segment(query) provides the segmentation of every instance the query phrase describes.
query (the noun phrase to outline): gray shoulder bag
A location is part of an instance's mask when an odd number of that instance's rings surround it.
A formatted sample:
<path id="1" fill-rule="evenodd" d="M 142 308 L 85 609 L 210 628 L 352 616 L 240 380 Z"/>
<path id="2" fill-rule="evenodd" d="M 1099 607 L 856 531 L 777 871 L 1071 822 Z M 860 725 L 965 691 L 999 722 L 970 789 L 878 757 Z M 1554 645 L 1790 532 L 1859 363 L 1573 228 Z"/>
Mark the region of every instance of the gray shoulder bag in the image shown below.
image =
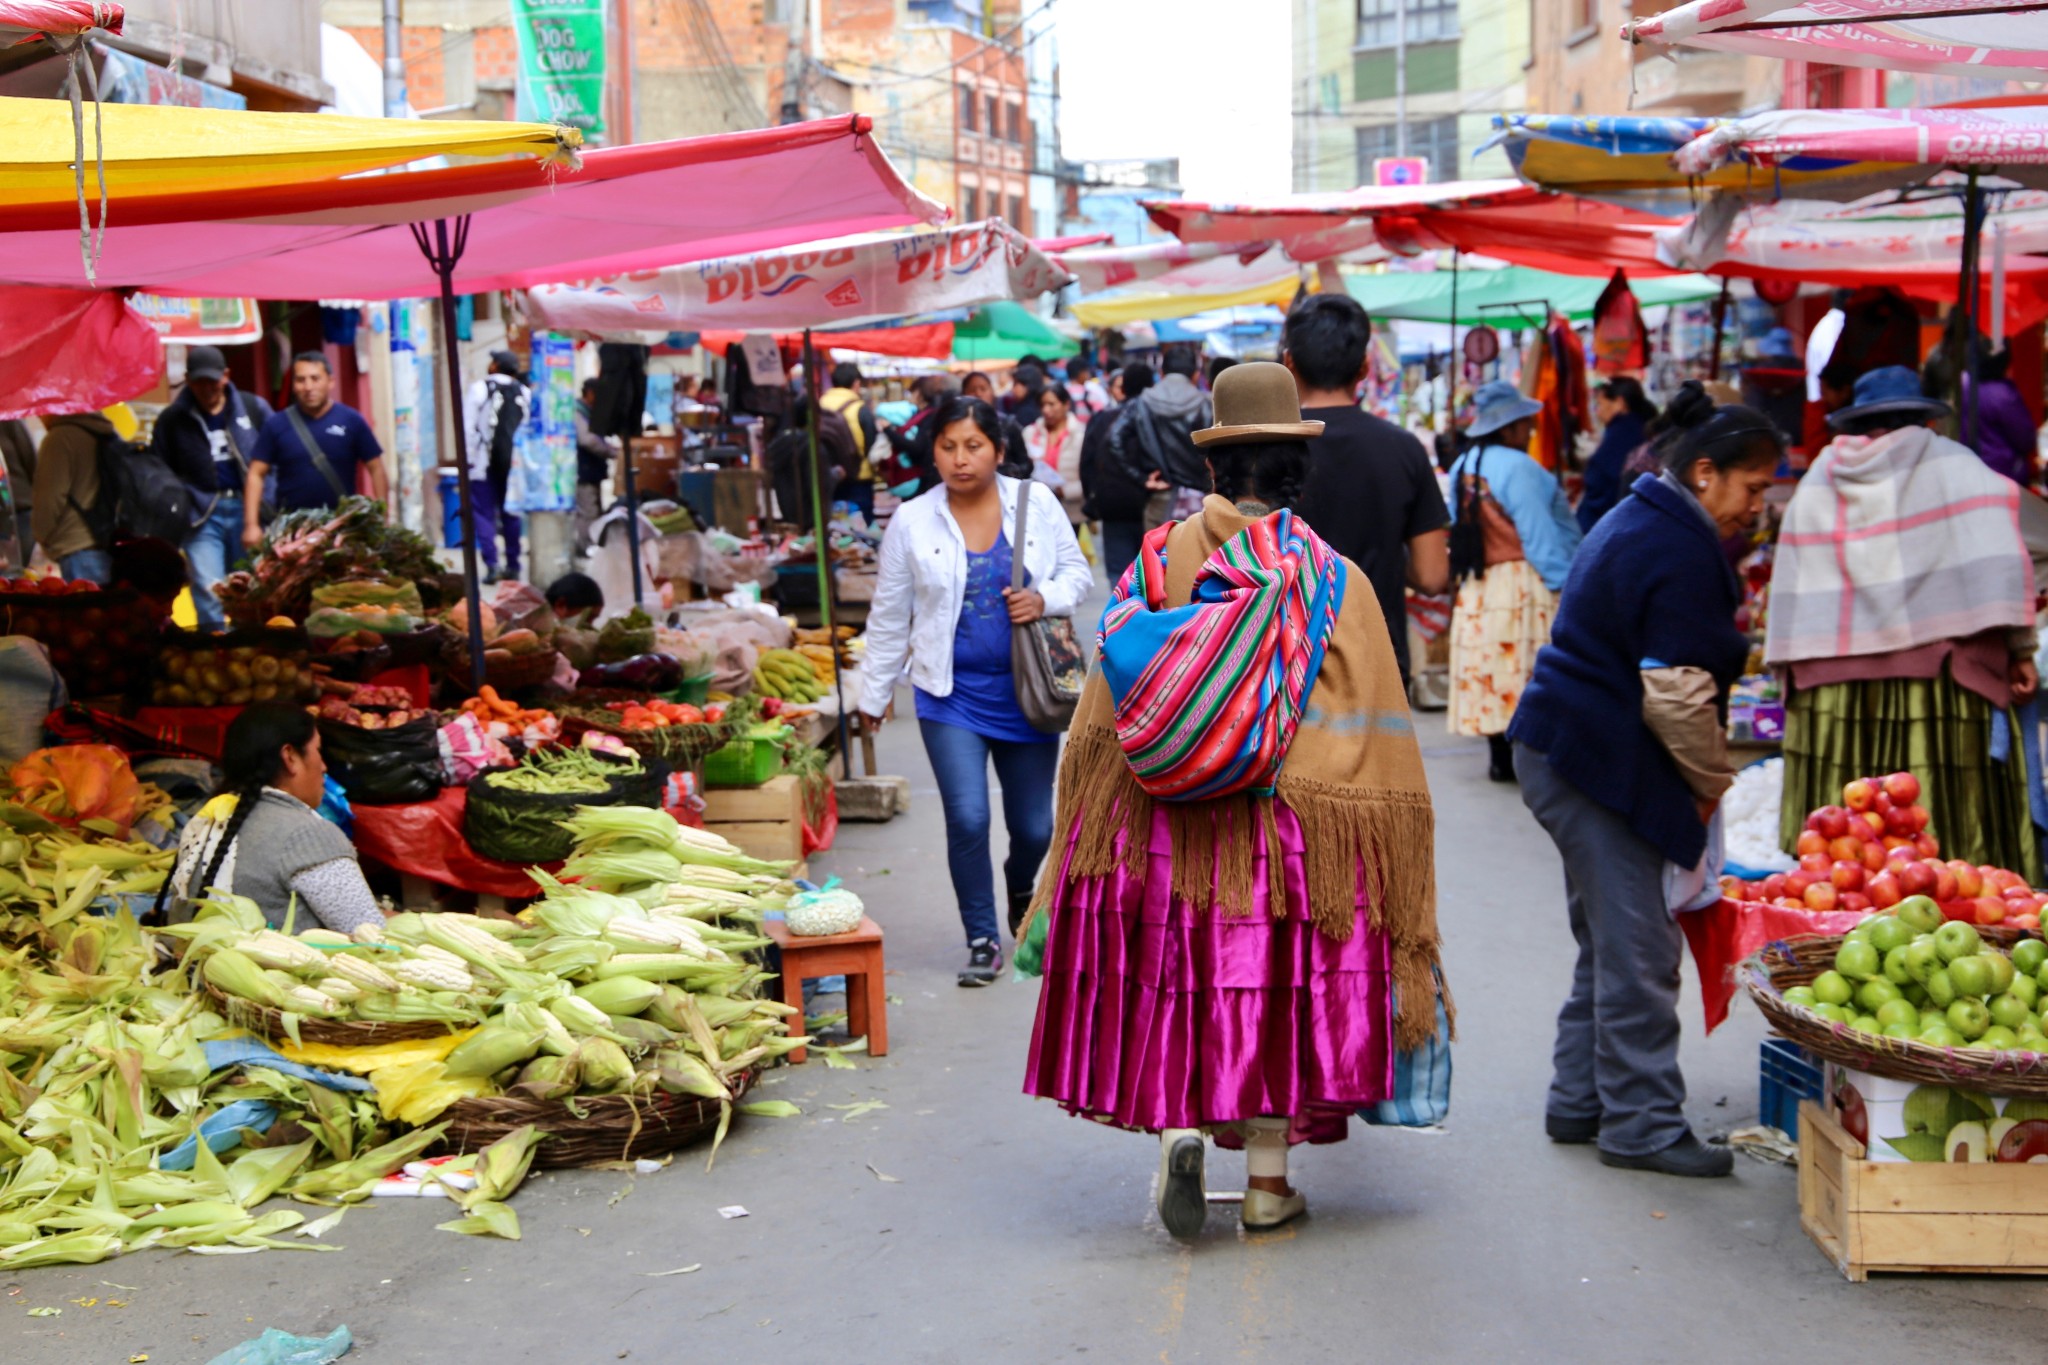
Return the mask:
<path id="1" fill-rule="evenodd" d="M 1085 680 L 1085 665 L 1070 616 L 1042 616 L 1031 623 L 1013 624 L 1012 647 L 1013 684 L 1021 711 L 1033 727 L 1045 733 L 1060 734 L 1068 728 Z M 1025 548 L 1032 480 L 1019 480 L 1011 546 L 1012 569 L 1010 586 L 1016 591 L 1025 587 Z"/>

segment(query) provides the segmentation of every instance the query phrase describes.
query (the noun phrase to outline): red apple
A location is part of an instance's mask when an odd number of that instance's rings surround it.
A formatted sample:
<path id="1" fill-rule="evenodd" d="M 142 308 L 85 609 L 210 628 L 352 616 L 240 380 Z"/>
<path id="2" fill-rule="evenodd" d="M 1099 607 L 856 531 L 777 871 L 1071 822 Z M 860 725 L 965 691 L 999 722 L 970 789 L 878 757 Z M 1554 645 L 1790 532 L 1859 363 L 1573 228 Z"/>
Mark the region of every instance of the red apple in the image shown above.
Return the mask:
<path id="1" fill-rule="evenodd" d="M 1901 891 L 1907 896 L 1932 894 L 1936 883 L 1936 875 L 1925 863 L 1916 861 L 1902 864 L 1898 867 L 1896 873 Z"/>
<path id="2" fill-rule="evenodd" d="M 1786 895 L 1786 873 L 1772 873 L 1764 878 L 1758 888 L 1761 898 L 1768 901 L 1774 901 Z"/>
<path id="3" fill-rule="evenodd" d="M 2040 914 L 2030 912 L 2011 921 L 2019 927 L 2030 930 L 2038 930 L 2040 926 Z"/>
<path id="4" fill-rule="evenodd" d="M 1841 837 L 1846 834 L 1849 820 L 1848 812 L 1839 806 L 1824 806 L 1814 811 L 1810 818 L 1810 826 L 1831 840 Z"/>
<path id="5" fill-rule="evenodd" d="M 1863 847 L 1865 842 L 1852 836 L 1844 836 L 1830 840 L 1826 852 L 1835 863 L 1852 862 L 1861 865 Z"/>
<path id="6" fill-rule="evenodd" d="M 1976 868 L 1965 861 L 1958 859 L 1950 861 L 1946 864 L 1955 877 L 1958 897 L 1966 899 L 1972 899 L 1981 894 L 1983 887 L 1983 878 Z"/>
<path id="7" fill-rule="evenodd" d="M 1882 911 L 1896 905 L 1903 897 L 1903 892 L 1893 871 L 1886 870 L 1877 873 L 1869 878 L 1864 889 L 1874 908 Z"/>
<path id="8" fill-rule="evenodd" d="M 1911 806 L 1917 802 L 1921 794 L 1921 783 L 1912 773 L 1901 771 L 1884 777 L 1882 784 L 1883 793 L 1896 805 Z"/>
<path id="9" fill-rule="evenodd" d="M 1939 908 L 1945 921 L 1958 920 L 1971 923 L 1976 923 L 1978 911 L 1978 899 L 1959 899 L 1941 903 Z"/>
<path id="10" fill-rule="evenodd" d="M 1959 893 L 1956 876 L 1953 871 L 1943 864 L 1928 864 L 1936 878 L 1935 890 L 1930 894 L 1938 901 L 1946 901 L 1956 898 Z"/>
<path id="11" fill-rule="evenodd" d="M 1816 911 L 1833 911 L 1838 905 L 1838 891 L 1831 882 L 1817 882 L 1805 888 L 1803 899 L 1807 908 Z"/>
<path id="12" fill-rule="evenodd" d="M 1802 910 L 1808 908 L 1803 899 L 1786 896 L 1778 899 L 1775 904 L 1782 908 L 1786 908 Z"/>
<path id="13" fill-rule="evenodd" d="M 2007 869 L 1996 869 L 1996 875 L 1988 880 L 1995 884 L 2000 894 L 2013 889 L 2027 890 L 2025 880 L 2014 872 Z"/>
<path id="14" fill-rule="evenodd" d="M 1923 858 L 1929 860 L 1939 860 L 1940 846 L 1935 837 L 1929 833 L 1923 831 L 1913 836 L 1913 845 Z"/>
<path id="15" fill-rule="evenodd" d="M 1833 861 L 1825 851 L 1801 856 L 1799 860 L 1799 869 L 1804 872 L 1824 876 L 1830 871 Z"/>
<path id="16" fill-rule="evenodd" d="M 1883 837 L 1882 842 L 1888 853 L 1904 850 L 1910 858 L 1917 859 L 1918 851 L 1914 847 L 1911 839 L 1901 836 L 1888 834 Z"/>
<path id="17" fill-rule="evenodd" d="M 1866 778 L 1859 778 L 1846 783 L 1842 792 L 1843 804 L 1853 812 L 1862 812 L 1870 810 L 1874 799 L 1878 792 L 1877 784 Z"/>
<path id="18" fill-rule="evenodd" d="M 1844 891 L 1839 894 L 1839 908 L 1859 914 L 1868 914 L 1873 908 L 1873 903 L 1863 891 Z"/>
<path id="19" fill-rule="evenodd" d="M 1862 843 L 1860 860 L 1867 870 L 1873 872 L 1882 871 L 1886 865 L 1886 852 L 1881 843 L 1873 840 Z"/>
<path id="20" fill-rule="evenodd" d="M 1873 835 L 1881 835 L 1884 830 L 1884 816 L 1880 812 L 1873 810 L 1859 812 L 1860 817 L 1868 827 Z"/>
<path id="21" fill-rule="evenodd" d="M 2007 903 L 1997 898 L 1989 897 L 1981 897 L 1975 902 L 1977 909 L 1976 923 L 1986 925 L 2004 923 L 2009 912 Z"/>
<path id="22" fill-rule="evenodd" d="M 1919 861 L 1917 853 L 1910 845 L 1910 841 L 1891 838 L 1884 840 L 1887 866 L 1895 868 L 1909 862 Z"/>
<path id="23" fill-rule="evenodd" d="M 1860 862 L 1839 861 L 1834 863 L 1830 871 L 1830 882 L 1840 891 L 1861 891 L 1868 875 Z"/>
<path id="24" fill-rule="evenodd" d="M 1807 829 L 1800 833 L 1795 844 L 1795 854 L 1799 856 L 1815 853 L 1825 853 L 1829 847 L 1829 839 L 1817 830 Z"/>
<path id="25" fill-rule="evenodd" d="M 2029 888 L 2021 887 L 2009 887 L 2000 892 L 2000 898 L 2009 902 L 2019 901 L 2031 904 L 2035 897 Z"/>
<path id="26" fill-rule="evenodd" d="M 1884 815 L 1887 834 L 1908 838 L 1917 832 L 1910 818 L 1910 808 L 1895 806 Z"/>
<path id="27" fill-rule="evenodd" d="M 1873 800 L 1871 812 L 1881 816 L 1888 815 L 1897 803 L 1887 794 L 1880 790 Z"/>
<path id="28" fill-rule="evenodd" d="M 1789 898 L 1796 899 L 1802 897 L 1806 888 L 1817 879 L 1803 870 L 1785 874 L 1784 895 Z"/>
<path id="29" fill-rule="evenodd" d="M 1926 807 L 1918 804 L 1905 808 L 1905 814 L 1915 833 L 1926 830 L 1931 820 L 1931 815 Z"/>

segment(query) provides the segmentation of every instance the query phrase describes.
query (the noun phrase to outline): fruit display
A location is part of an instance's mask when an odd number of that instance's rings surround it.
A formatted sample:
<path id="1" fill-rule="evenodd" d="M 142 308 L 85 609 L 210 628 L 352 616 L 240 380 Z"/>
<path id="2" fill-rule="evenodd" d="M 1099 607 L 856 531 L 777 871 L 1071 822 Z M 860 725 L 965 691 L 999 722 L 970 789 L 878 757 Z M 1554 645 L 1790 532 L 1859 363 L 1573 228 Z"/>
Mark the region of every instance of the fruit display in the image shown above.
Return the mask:
<path id="1" fill-rule="evenodd" d="M 42 644 L 74 697 L 127 696 L 144 686 L 160 627 L 158 608 L 131 588 L 104 590 L 90 581 L 28 576 L 0 580 L 0 634 L 24 635 Z"/>
<path id="2" fill-rule="evenodd" d="M 416 533 L 386 521 L 381 505 L 367 498 L 350 495 L 333 508 L 287 512 L 274 521 L 249 570 L 232 573 L 215 588 L 232 622 L 249 625 L 277 615 L 303 620 L 310 611 L 315 587 L 361 579 L 390 578 L 430 585 L 442 572 L 431 543 Z"/>
<path id="3" fill-rule="evenodd" d="M 716 723 L 724 718 L 723 708 L 711 708 L 717 715 L 689 703 L 676 703 L 657 698 L 646 701 L 616 701 L 607 704 L 606 709 L 618 714 L 618 726 L 621 730 L 638 731 L 667 728 L 671 726 Z"/>
<path id="4" fill-rule="evenodd" d="M 804 703 L 816 701 L 823 697 L 824 691 L 816 665 L 805 655 L 789 649 L 771 649 L 762 651 L 752 677 L 754 689 L 763 696 Z"/>
<path id="5" fill-rule="evenodd" d="M 152 687 L 152 702 L 165 706 L 240 706 L 267 700 L 310 700 L 318 689 L 303 636 L 277 629 L 218 637 L 181 633 L 163 642 L 157 653 L 159 675 Z"/>
<path id="6" fill-rule="evenodd" d="M 409 703 L 387 709 L 365 709 L 369 703 L 359 705 L 329 693 L 313 709 L 317 718 L 366 730 L 387 730 L 406 725 L 423 718 L 433 719 L 434 712 L 411 707 Z"/>
<path id="7" fill-rule="evenodd" d="M 1881 1077 L 1839 1066 L 1831 1068 L 1828 1089 L 1830 1109 L 1847 1133 L 1866 1148 L 1872 1160 L 1954 1164 L 2048 1162 L 2048 1100 L 2027 1096 L 2000 1096 L 1960 1086 L 1921 1084 Z"/>
<path id="8" fill-rule="evenodd" d="M 1858 778 L 1844 785 L 1842 804 L 1821 807 L 1809 814 L 1796 844 L 1799 868 L 1751 882 L 1723 877 L 1723 892 L 1736 899 L 1814 910 L 1885 911 L 1914 896 L 1927 897 L 1938 903 L 1944 919 L 2038 930 L 2048 898 L 2011 870 L 1940 858 L 1940 845 L 1929 829 L 1930 814 L 1919 802 L 1922 786 L 1911 773 L 1900 772 L 1881 778 Z"/>
<path id="9" fill-rule="evenodd" d="M 853 642 L 858 637 L 855 628 L 847 625 L 839 625 L 832 628 L 799 628 L 793 633 L 796 650 L 817 661 L 822 656 L 823 662 L 842 667 L 855 667 L 857 662 Z M 829 679 L 829 673 L 821 673 Z"/>

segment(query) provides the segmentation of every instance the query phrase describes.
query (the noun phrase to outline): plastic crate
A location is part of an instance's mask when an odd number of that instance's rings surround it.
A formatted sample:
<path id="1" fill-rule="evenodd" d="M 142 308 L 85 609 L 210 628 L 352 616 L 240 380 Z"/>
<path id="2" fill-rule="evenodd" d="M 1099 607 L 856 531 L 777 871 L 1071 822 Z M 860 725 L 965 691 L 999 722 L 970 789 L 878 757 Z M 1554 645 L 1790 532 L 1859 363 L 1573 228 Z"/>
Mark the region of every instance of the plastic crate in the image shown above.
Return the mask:
<path id="1" fill-rule="evenodd" d="M 713 676 L 708 674 L 696 677 L 684 678 L 677 688 L 665 694 L 668 699 L 680 704 L 690 704 L 703 707 L 707 702 Z"/>
<path id="2" fill-rule="evenodd" d="M 766 782 L 782 769 L 784 758 L 782 744 L 778 741 L 741 738 L 710 754 L 704 764 L 705 784 L 711 787 L 756 787 Z"/>
<path id="3" fill-rule="evenodd" d="M 1773 1038 L 1761 1043 L 1759 1123 L 1781 1129 L 1796 1140 L 1799 1132 L 1799 1105 L 1802 1100 L 1822 1102 L 1824 1093 L 1823 1070 L 1820 1061 L 1798 1046 L 1786 1040 Z"/>

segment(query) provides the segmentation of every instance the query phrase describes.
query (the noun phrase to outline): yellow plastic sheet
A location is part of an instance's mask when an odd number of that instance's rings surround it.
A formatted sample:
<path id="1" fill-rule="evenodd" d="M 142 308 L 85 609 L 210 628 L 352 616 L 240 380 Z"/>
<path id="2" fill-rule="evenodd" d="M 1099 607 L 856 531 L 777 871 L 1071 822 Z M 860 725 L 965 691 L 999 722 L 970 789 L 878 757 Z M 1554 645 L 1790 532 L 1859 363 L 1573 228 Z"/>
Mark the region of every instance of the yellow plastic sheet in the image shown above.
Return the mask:
<path id="1" fill-rule="evenodd" d="M 318 1043 L 291 1044 L 288 1040 L 276 1040 L 270 1045 L 287 1059 L 310 1067 L 343 1070 L 366 1075 L 382 1068 L 440 1062 L 478 1030 L 470 1029 L 428 1039 L 399 1041 L 370 1047 L 348 1047 Z"/>
<path id="2" fill-rule="evenodd" d="M 1069 311 L 1074 320 L 1090 328 L 1115 327 L 1134 322 L 1166 320 L 1190 316 L 1215 309 L 1271 304 L 1284 307 L 1292 300 L 1301 282 L 1293 273 L 1274 280 L 1233 290 L 1208 292 L 1182 291 L 1107 295 L 1074 303 Z"/>
<path id="3" fill-rule="evenodd" d="M 316 182 L 436 156 L 566 158 L 582 139 L 574 129 L 534 123 L 353 118 L 333 115 L 114 104 L 84 111 L 87 196 L 98 199 L 94 119 L 100 122 L 108 196 L 211 194 L 266 185 Z M 0 97 L 0 200 L 13 208 L 76 201 L 72 110 L 65 100 Z"/>

